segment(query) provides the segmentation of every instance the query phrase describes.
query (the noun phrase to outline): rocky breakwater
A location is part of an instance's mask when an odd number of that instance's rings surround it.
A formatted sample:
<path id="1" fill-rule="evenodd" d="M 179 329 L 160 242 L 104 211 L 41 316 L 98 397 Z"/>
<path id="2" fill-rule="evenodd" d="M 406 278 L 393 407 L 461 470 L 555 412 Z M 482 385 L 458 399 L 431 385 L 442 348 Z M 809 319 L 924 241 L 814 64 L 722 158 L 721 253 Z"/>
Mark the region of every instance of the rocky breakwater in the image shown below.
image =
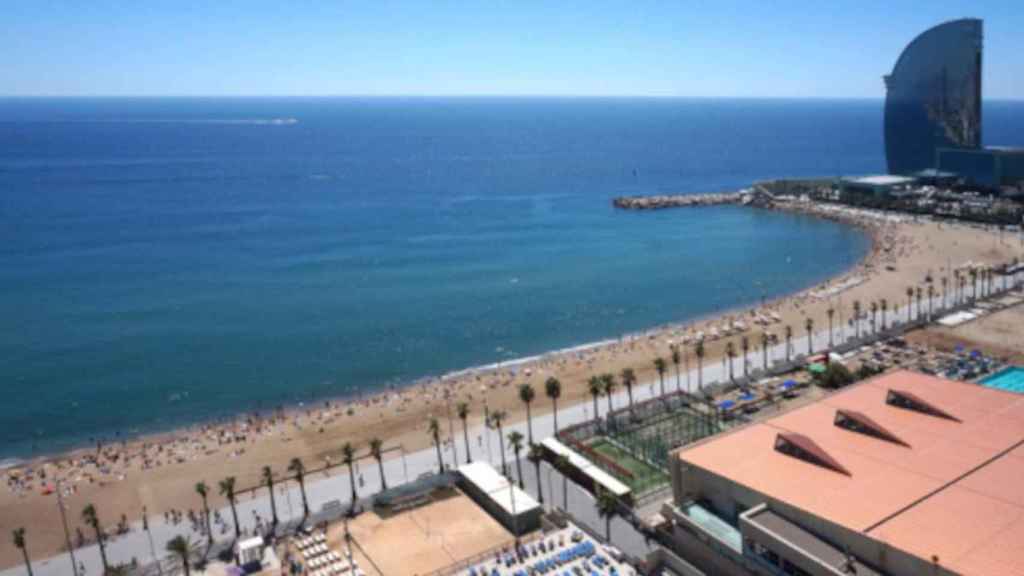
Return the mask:
<path id="1" fill-rule="evenodd" d="M 751 205 L 765 206 L 770 205 L 773 199 L 770 194 L 760 189 L 747 189 L 736 192 L 700 194 L 656 195 L 648 196 L 623 196 L 614 198 L 612 203 L 615 208 L 630 210 L 652 210 L 682 207 L 694 207 L 730 204 Z"/>

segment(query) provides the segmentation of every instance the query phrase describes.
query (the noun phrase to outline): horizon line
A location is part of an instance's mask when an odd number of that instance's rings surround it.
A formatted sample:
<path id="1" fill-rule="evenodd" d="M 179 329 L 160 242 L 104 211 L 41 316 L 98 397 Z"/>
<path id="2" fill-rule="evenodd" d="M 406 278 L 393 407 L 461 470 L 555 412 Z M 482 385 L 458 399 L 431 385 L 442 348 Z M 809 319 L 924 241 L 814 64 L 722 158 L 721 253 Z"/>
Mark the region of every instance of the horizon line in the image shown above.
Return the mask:
<path id="1" fill-rule="evenodd" d="M 555 99 L 664 100 L 783 100 L 820 101 L 850 100 L 857 101 L 877 101 L 886 99 L 886 95 L 872 96 L 830 96 L 744 95 L 677 95 L 655 94 L 552 94 L 534 93 L 512 94 L 484 93 L 454 94 L 387 94 L 354 93 L 350 94 L 0 94 L 0 100 L 112 99 L 303 99 L 504 99 Z M 1010 97 L 1001 96 L 985 98 L 982 101 L 1011 102 L 1023 102 L 1024 97 Z"/>

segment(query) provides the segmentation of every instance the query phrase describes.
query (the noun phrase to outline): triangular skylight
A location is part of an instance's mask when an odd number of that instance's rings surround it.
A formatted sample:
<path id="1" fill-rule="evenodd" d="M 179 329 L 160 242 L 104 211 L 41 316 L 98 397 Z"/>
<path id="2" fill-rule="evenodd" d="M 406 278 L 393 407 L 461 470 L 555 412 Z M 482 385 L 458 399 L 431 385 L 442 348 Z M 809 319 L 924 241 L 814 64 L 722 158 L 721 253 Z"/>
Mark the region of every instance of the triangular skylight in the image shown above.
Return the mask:
<path id="1" fill-rule="evenodd" d="M 777 434 L 774 446 L 775 450 L 781 453 L 818 466 L 849 476 L 852 474 L 833 458 L 812 440 L 808 437 L 797 433 L 786 432 Z"/>
<path id="2" fill-rule="evenodd" d="M 896 390 L 890 389 L 887 394 L 886 403 L 892 406 L 954 421 L 960 422 L 960 419 L 948 413 L 916 395 L 908 391 Z"/>
<path id="3" fill-rule="evenodd" d="M 879 439 L 908 447 L 908 444 L 884 427 L 863 413 L 850 410 L 838 409 L 835 416 L 834 423 L 837 427 L 863 434 Z"/>

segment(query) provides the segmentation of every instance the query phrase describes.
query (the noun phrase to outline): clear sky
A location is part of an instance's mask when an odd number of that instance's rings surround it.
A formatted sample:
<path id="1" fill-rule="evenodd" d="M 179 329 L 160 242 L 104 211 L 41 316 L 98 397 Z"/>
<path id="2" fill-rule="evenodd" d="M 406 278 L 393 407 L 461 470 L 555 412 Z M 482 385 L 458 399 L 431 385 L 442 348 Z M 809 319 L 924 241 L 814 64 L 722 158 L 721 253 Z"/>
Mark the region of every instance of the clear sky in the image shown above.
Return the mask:
<path id="1" fill-rule="evenodd" d="M 323 1 L 206 0 L 202 1 L 4 0 L 0 22 L 0 95 L 642 95 L 704 97 L 883 97 L 882 75 L 888 72 L 905 44 L 926 28 L 949 19 L 970 16 L 985 19 L 984 97 L 1024 99 L 1024 0 L 962 0 L 931 2 L 904 0 L 724 0 L 712 2 L 623 0 L 619 2 L 558 0 L 544 1 Z"/>

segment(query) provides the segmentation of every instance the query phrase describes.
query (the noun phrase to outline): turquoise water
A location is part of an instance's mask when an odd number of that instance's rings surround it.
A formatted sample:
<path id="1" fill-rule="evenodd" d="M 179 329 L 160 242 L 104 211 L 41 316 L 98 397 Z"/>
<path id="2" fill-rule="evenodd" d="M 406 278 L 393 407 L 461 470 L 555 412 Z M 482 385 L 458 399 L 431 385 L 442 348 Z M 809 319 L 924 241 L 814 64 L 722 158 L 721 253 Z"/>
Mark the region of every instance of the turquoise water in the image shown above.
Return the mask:
<path id="1" fill-rule="evenodd" d="M 797 290 L 848 267 L 863 255 L 868 242 L 857 230 L 811 218 L 730 207 L 645 213 L 616 212 L 609 204 L 614 195 L 729 191 L 772 177 L 870 173 L 882 170 L 881 101 L 602 99 L 300 99 L 0 99 L 0 397 L 0 460 L 81 443 L 331 397 L 367 393 L 432 375 L 610 338 L 672 321 L 687 320 Z M 1024 132 L 1024 106 L 1001 104 L 986 111 L 986 134 L 998 143 Z"/>
<path id="2" fill-rule="evenodd" d="M 981 380 L 980 383 L 988 387 L 1000 389 L 1018 393 L 1024 393 L 1024 367 L 1011 366 L 1002 370 Z"/>

